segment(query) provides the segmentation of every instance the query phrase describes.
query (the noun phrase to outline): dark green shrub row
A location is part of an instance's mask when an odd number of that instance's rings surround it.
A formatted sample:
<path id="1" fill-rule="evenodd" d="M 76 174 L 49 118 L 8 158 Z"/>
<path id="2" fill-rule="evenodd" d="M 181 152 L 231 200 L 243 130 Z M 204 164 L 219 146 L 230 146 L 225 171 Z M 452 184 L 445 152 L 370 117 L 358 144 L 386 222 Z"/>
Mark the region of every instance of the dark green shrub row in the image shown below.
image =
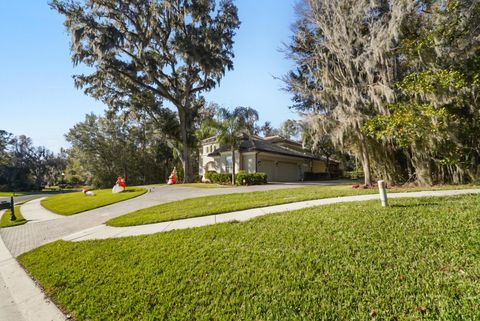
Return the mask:
<path id="1" fill-rule="evenodd" d="M 232 175 L 229 173 L 218 173 L 214 171 L 210 171 L 205 174 L 205 178 L 208 179 L 211 183 L 224 184 L 230 184 L 232 180 Z"/>
<path id="2" fill-rule="evenodd" d="M 239 185 L 256 185 L 267 184 L 267 174 L 265 173 L 248 173 L 244 171 L 239 171 L 239 172 L 236 176 L 236 184 Z"/>

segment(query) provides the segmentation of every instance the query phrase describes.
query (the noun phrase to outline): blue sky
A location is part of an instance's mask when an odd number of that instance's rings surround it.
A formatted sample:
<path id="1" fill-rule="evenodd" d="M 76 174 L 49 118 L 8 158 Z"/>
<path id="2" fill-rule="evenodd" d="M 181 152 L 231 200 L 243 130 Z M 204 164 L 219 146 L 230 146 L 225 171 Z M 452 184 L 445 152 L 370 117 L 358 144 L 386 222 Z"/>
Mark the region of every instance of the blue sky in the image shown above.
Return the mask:
<path id="1" fill-rule="evenodd" d="M 2 1 L 0 3 L 0 38 L 2 42 L 0 46 L 0 128 L 18 135 L 24 134 L 34 139 L 34 145 L 42 145 L 54 151 L 68 146 L 63 135 L 76 123 L 83 120 L 86 113 L 93 112 L 102 114 L 105 106 L 74 88 L 72 75 L 80 72 L 82 68 L 74 68 L 70 59 L 69 44 L 69 37 L 64 29 L 62 16 L 50 9 L 47 1 L 40 0 Z M 260 114 L 260 121 L 270 121 L 276 126 L 286 119 L 297 116 L 287 108 L 290 104 L 290 95 L 281 90 L 283 83 L 274 77 L 282 77 L 292 65 L 279 50 L 291 35 L 290 27 L 294 20 L 293 8 L 295 0 L 236 0 L 242 24 L 235 39 L 235 70 L 230 72 L 223 78 L 220 86 L 205 95 L 208 101 L 214 101 L 226 107 L 249 106 L 258 110 Z"/>

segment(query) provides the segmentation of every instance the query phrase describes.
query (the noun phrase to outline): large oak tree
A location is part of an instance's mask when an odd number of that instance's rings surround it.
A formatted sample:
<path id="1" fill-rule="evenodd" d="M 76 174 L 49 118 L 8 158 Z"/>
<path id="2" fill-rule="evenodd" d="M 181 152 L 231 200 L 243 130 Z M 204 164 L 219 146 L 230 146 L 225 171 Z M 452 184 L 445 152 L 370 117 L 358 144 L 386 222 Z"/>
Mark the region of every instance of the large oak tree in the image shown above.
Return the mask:
<path id="1" fill-rule="evenodd" d="M 191 152 L 194 142 L 194 123 L 202 104 L 201 93 L 213 89 L 228 70 L 233 69 L 233 38 L 240 23 L 237 14 L 237 9 L 231 0 L 91 0 L 53 0 L 51 6 L 66 17 L 65 25 L 72 38 L 71 48 L 74 65 L 83 64 L 88 66 L 92 73 L 75 76 L 76 86 L 84 89 L 86 93 L 104 102 L 114 110 L 122 109 L 143 110 L 153 117 L 178 151 L 184 168 L 185 182 L 193 179 Z M 173 107 L 177 113 L 172 118 L 167 106 Z"/>

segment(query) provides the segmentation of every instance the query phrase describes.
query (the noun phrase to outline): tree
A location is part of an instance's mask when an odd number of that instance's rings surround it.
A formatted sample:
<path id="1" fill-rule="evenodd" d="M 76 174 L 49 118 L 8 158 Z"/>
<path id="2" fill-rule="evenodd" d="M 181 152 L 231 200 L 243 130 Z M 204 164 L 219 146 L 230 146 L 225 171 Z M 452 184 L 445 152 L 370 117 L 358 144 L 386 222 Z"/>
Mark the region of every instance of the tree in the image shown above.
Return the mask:
<path id="1" fill-rule="evenodd" d="M 410 14 L 415 11 L 414 1 L 361 0 L 353 2 L 349 0 L 304 0 L 297 9 L 298 17 L 291 45 L 287 49 L 287 56 L 296 63 L 296 69 L 286 75 L 287 89 L 294 94 L 294 107 L 307 112 L 314 118 L 319 117 L 325 118 L 331 129 L 330 134 L 336 145 L 343 145 L 346 139 L 350 140 L 362 162 L 366 185 L 371 185 L 372 161 L 381 167 L 395 162 L 389 142 L 376 142 L 362 131 L 366 120 L 373 115 L 388 113 L 387 104 L 395 102 L 394 84 L 399 78 L 399 56 L 395 55 L 403 23 Z M 394 163 L 388 170 L 383 171 L 387 174 L 396 173 L 396 167 Z M 318 123 L 319 128 L 325 124 Z"/>
<path id="2" fill-rule="evenodd" d="M 87 115 L 84 121 L 75 125 L 66 136 L 67 140 L 72 146 L 68 152 L 69 156 L 69 165 L 66 171 L 67 181 L 88 183 L 95 186 L 107 187 L 112 185 L 118 176 L 123 176 L 131 185 L 165 182 L 168 176 L 168 171 L 176 165 L 172 150 L 165 142 L 163 134 L 156 129 L 151 118 L 143 114 L 123 114 L 119 115 L 110 113 L 102 117 L 91 114 Z"/>
<path id="3" fill-rule="evenodd" d="M 278 129 L 277 129 L 272 126 L 270 121 L 266 121 L 263 125 L 258 128 L 258 132 L 262 133 L 264 137 L 279 135 L 279 133 Z"/>
<path id="4" fill-rule="evenodd" d="M 331 175 L 330 168 L 330 161 L 332 157 L 336 152 L 334 145 L 330 136 L 326 132 L 318 133 L 316 126 L 310 127 L 308 120 L 302 121 L 298 124 L 301 135 L 301 139 L 303 147 L 309 150 L 314 155 L 318 157 L 324 157 L 326 161 L 326 168 L 329 179 Z"/>
<path id="5" fill-rule="evenodd" d="M 225 108 L 219 108 L 218 110 L 216 119 L 208 122 L 209 126 L 215 130 L 217 137 L 217 141 L 220 145 L 229 146 L 232 154 L 232 184 L 235 184 L 235 150 L 243 135 L 251 136 L 253 134 L 255 127 L 255 122 L 258 121 L 258 113 L 255 109 L 248 107 L 237 107 L 231 111 Z"/>
<path id="6" fill-rule="evenodd" d="M 287 139 L 293 139 L 293 138 L 298 136 L 300 130 L 300 126 L 299 125 L 295 120 L 287 119 L 287 120 L 282 123 L 281 123 L 280 127 L 279 132 L 280 135 Z"/>
<path id="7" fill-rule="evenodd" d="M 412 165 L 417 181 L 422 184 L 444 183 L 448 182 L 459 183 L 476 180 L 479 176 L 480 150 L 480 110 L 477 102 L 479 97 L 478 88 L 480 84 L 480 66 L 478 56 L 480 52 L 480 32 L 477 27 L 480 22 L 480 3 L 476 0 L 439 2 L 421 1 L 420 9 L 408 19 L 400 44 L 403 61 L 403 77 L 396 85 L 400 102 L 388 106 L 389 114 L 375 116 L 367 122 L 367 132 L 377 139 L 387 139 L 404 148 Z"/>
<path id="8" fill-rule="evenodd" d="M 74 65 L 84 64 L 93 69 L 92 73 L 88 75 L 82 74 L 75 77 L 76 86 L 84 89 L 87 94 L 101 100 L 113 109 L 145 110 L 156 121 L 157 125 L 172 143 L 182 161 L 186 182 L 193 180 L 193 170 L 191 160 L 191 150 L 194 145 L 194 122 L 203 104 L 200 94 L 215 88 L 227 70 L 233 70 L 233 38 L 240 23 L 237 14 L 237 10 L 231 0 L 216 1 L 212 0 L 195 1 L 181 0 L 153 0 L 149 1 L 105 0 L 75 1 L 53 0 L 51 6 L 66 17 L 65 25 L 72 38 L 71 50 Z M 174 118 L 162 102 L 167 101 L 176 108 L 177 113 Z"/>

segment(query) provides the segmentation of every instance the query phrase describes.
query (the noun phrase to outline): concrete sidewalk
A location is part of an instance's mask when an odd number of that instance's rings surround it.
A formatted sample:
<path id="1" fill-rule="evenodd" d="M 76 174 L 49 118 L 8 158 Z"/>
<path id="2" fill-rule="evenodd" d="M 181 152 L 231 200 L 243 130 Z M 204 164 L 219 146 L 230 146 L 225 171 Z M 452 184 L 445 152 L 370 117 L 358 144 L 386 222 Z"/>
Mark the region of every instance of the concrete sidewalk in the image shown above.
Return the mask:
<path id="1" fill-rule="evenodd" d="M 35 199 L 24 204 L 20 208 L 23 217 L 27 220 L 27 224 L 34 223 L 51 220 L 64 218 L 64 216 L 55 214 L 41 206 L 41 201 L 46 197 L 42 197 L 44 198 Z"/>
<path id="2" fill-rule="evenodd" d="M 371 194 L 367 195 L 361 195 L 321 199 L 285 204 L 267 207 L 251 209 L 222 214 L 191 218 L 165 222 L 152 224 L 127 227 L 111 227 L 104 224 L 69 235 L 63 238 L 63 240 L 70 241 L 79 241 L 122 237 L 151 234 L 179 229 L 183 229 L 203 226 L 226 222 L 237 221 L 245 221 L 255 217 L 276 213 L 301 209 L 329 204 L 349 202 L 364 201 L 379 199 L 379 194 Z M 471 194 L 480 194 L 480 189 L 467 189 L 463 190 L 449 190 L 433 191 L 392 193 L 387 196 L 390 198 L 408 198 L 438 196 L 447 196 Z"/>
<path id="3" fill-rule="evenodd" d="M 64 314 L 48 299 L 42 291 L 32 280 L 9 252 L 0 235 L 0 320 L 5 321 L 55 321 L 66 320 Z"/>

